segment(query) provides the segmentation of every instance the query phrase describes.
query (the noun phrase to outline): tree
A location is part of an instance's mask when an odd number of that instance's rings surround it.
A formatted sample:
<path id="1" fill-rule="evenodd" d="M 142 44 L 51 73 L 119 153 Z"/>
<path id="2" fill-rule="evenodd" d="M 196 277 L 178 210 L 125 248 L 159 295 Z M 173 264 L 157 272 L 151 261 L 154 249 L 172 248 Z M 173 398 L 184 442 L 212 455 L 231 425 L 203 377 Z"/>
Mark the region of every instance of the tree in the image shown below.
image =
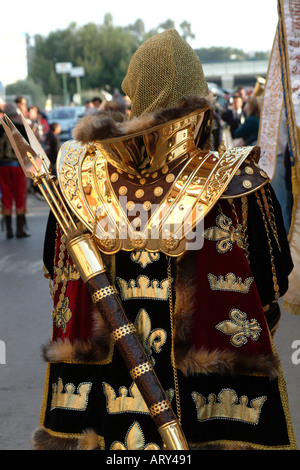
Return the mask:
<path id="1" fill-rule="evenodd" d="M 234 55 L 236 59 L 240 60 L 244 60 L 247 58 L 247 54 L 242 50 L 234 48 L 226 47 L 213 47 L 209 48 L 204 48 L 196 49 L 195 51 L 202 63 L 203 62 L 226 61 L 230 60 Z"/>
<path id="2" fill-rule="evenodd" d="M 180 26 L 182 33 L 182 37 L 186 40 L 188 40 L 188 38 L 193 39 L 195 38 L 195 36 L 193 32 L 191 30 L 191 23 L 187 22 L 188 21 L 183 21 L 180 25 Z"/>
<path id="3" fill-rule="evenodd" d="M 125 27 L 114 26 L 112 14 L 108 13 L 104 17 L 103 24 L 96 24 L 91 22 L 81 27 L 72 22 L 66 29 L 51 32 L 46 38 L 40 35 L 35 36 L 35 48 L 30 47 L 29 76 L 42 87 L 44 95 L 63 95 L 61 76 L 56 73 L 54 65 L 58 62 L 71 62 L 73 66 L 83 66 L 85 73 L 81 80 L 81 91 L 105 88 L 109 87 L 112 92 L 114 88 L 120 89 L 122 81 L 126 73 L 132 55 L 142 42 L 163 30 L 174 28 L 174 22 L 171 18 L 166 20 L 153 29 L 146 31 L 143 19 L 138 19 L 132 24 Z M 202 62 L 231 60 L 234 56 L 236 60 L 249 60 L 260 57 L 266 58 L 263 52 L 250 56 L 240 49 L 219 47 L 195 49 L 195 51 Z M 191 30 L 191 24 L 183 19 L 180 25 L 180 32 L 185 40 L 192 39 L 196 37 Z M 76 92 L 76 81 L 68 76 L 68 88 L 71 95 Z"/>
<path id="4" fill-rule="evenodd" d="M 13 95 L 19 95 L 30 96 L 33 104 L 37 106 L 42 109 L 45 107 L 46 97 L 43 93 L 42 89 L 32 78 L 28 78 L 24 80 L 19 80 L 12 84 L 6 85 L 6 93 L 8 96 Z"/>
<path id="5" fill-rule="evenodd" d="M 159 25 L 157 29 L 159 30 L 163 30 L 172 29 L 175 27 L 175 24 L 173 20 L 169 19 L 166 20 L 166 21 L 160 24 Z"/>

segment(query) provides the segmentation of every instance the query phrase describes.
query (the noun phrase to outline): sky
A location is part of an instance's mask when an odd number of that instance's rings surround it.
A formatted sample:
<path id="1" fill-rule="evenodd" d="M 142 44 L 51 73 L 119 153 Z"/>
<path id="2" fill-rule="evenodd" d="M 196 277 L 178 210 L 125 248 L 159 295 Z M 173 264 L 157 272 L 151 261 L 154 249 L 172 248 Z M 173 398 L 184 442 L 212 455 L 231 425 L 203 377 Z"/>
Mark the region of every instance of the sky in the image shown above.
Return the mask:
<path id="1" fill-rule="evenodd" d="M 70 0 L 52 0 L 46 4 L 38 0 L 31 0 L 27 2 L 23 0 L 14 0 L 5 3 L 5 17 L 10 21 L 1 21 L 1 25 L 0 72 L 0 81 L 7 81 L 12 74 L 25 75 L 24 66 L 21 59 L 24 55 L 24 45 L 23 36 L 25 32 L 32 36 L 39 34 L 46 36 L 52 31 L 67 28 L 71 22 L 76 22 L 79 27 L 91 22 L 102 24 L 106 13 L 112 13 L 114 26 L 126 26 L 133 23 L 139 18 L 144 21 L 146 32 L 168 19 L 172 19 L 175 23 L 175 27 L 180 33 L 179 24 L 185 20 L 191 24 L 191 29 L 195 36 L 195 40 L 189 40 L 190 45 L 195 48 L 219 46 L 226 47 L 236 47 L 246 52 L 271 50 L 275 34 L 278 19 L 277 14 L 277 0 L 271 0 L 197 0 L 181 1 L 152 0 L 148 2 L 137 0 L 114 0 L 110 2 L 87 0 L 78 3 Z M 2 70 L 5 63 L 5 71 Z"/>

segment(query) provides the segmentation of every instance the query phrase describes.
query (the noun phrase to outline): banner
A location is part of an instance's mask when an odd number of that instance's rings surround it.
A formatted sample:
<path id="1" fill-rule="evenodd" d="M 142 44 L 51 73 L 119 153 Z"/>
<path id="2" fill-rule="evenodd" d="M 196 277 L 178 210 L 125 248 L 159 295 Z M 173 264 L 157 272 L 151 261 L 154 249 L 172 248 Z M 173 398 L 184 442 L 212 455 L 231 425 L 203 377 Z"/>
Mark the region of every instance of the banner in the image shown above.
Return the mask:
<path id="1" fill-rule="evenodd" d="M 299 195 L 300 191 L 299 162 L 300 138 L 300 4 L 299 0 L 278 0 L 278 10 L 279 22 L 278 27 L 279 49 L 281 58 L 282 70 L 282 77 L 284 100 L 284 107 L 286 115 L 288 138 L 288 142 L 291 166 L 291 178 L 293 197 L 293 204 L 292 217 L 289 237 L 291 250 L 294 264 L 294 268 L 289 278 L 289 290 L 285 295 L 283 305 L 286 310 L 294 314 L 300 314 L 300 204 Z"/>
<path id="2" fill-rule="evenodd" d="M 282 77 L 281 60 L 279 48 L 278 30 L 277 29 L 270 57 L 266 80 L 262 101 L 259 132 L 257 145 L 261 147 L 260 165 L 268 175 L 271 181 L 274 175 L 276 164 L 277 148 L 278 144 L 281 115 L 283 109 L 284 99 L 283 94 Z"/>
<path id="3" fill-rule="evenodd" d="M 299 0 L 278 0 L 278 25 L 271 53 L 262 104 L 258 142 L 262 152 L 260 164 L 272 180 L 276 170 L 277 149 L 280 136 L 280 125 L 283 112 L 287 127 L 287 142 L 290 156 L 291 170 L 291 179 L 293 198 L 293 205 L 291 223 L 289 234 L 290 246 L 294 263 L 294 268 L 289 278 L 289 289 L 283 299 L 283 307 L 289 312 L 300 315 L 300 180 L 299 160 L 300 140 L 300 4 Z"/>

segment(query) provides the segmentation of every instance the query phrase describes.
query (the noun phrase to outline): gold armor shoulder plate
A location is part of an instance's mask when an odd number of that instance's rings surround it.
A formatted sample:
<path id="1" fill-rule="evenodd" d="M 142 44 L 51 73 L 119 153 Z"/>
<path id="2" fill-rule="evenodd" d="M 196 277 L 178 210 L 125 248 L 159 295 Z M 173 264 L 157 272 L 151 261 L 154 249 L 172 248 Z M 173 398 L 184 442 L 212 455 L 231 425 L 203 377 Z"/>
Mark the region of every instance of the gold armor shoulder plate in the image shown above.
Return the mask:
<path id="1" fill-rule="evenodd" d="M 236 198 L 247 195 L 253 192 L 267 184 L 270 180 L 266 172 L 260 167 L 258 163 L 260 154 L 260 148 L 254 146 L 248 157 L 244 160 L 236 172 L 230 183 L 227 188 L 221 196 L 222 199 L 232 198 Z"/>
<path id="2" fill-rule="evenodd" d="M 107 254 L 114 254 L 120 250 L 131 251 L 135 250 L 160 251 L 171 256 L 178 256 L 186 250 L 197 227 L 211 209 L 220 198 L 235 197 L 252 191 L 266 183 L 268 178 L 261 174 L 256 162 L 257 152 L 253 147 L 234 148 L 220 153 L 216 152 L 203 153 L 199 149 L 183 158 L 172 167 L 166 164 L 161 168 L 150 173 L 145 169 L 140 174 L 134 175 L 115 168 L 104 156 L 100 149 L 93 145 L 81 145 L 75 141 L 69 141 L 62 146 L 57 159 L 57 171 L 60 188 L 69 206 L 86 228 L 92 233 L 101 251 Z"/>

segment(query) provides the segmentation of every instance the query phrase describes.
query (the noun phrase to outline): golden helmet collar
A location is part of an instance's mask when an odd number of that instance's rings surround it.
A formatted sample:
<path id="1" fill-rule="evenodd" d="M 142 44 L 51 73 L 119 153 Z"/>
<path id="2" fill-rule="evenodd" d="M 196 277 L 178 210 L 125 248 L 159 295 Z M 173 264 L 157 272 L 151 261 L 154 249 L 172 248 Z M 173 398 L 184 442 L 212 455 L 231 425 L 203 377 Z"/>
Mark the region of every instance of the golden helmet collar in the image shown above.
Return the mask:
<path id="1" fill-rule="evenodd" d="M 107 161 L 111 163 L 115 168 L 131 175 L 138 175 L 146 170 L 150 173 L 156 172 L 166 165 L 172 166 L 180 162 L 184 156 L 193 152 L 196 148 L 202 134 L 209 132 L 210 124 L 210 108 L 195 111 L 188 115 L 150 128 L 143 131 L 115 138 L 107 139 L 100 141 L 95 141 L 94 144 L 101 152 Z"/>

